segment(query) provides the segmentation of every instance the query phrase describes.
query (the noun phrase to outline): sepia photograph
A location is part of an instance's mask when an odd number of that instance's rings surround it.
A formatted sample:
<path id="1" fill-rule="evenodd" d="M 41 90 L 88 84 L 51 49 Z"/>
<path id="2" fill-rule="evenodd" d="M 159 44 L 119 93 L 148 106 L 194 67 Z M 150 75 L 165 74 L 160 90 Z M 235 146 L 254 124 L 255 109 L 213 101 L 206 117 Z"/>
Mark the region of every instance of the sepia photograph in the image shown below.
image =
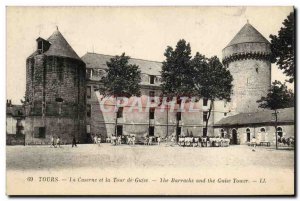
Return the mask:
<path id="1" fill-rule="evenodd" d="M 293 6 L 204 6 L 130 7 L 6 6 L 6 194 L 10 196 L 23 195 L 82 195 L 115 196 L 122 195 L 141 196 L 295 196 L 296 177 L 295 160 L 295 81 L 296 14 Z"/>

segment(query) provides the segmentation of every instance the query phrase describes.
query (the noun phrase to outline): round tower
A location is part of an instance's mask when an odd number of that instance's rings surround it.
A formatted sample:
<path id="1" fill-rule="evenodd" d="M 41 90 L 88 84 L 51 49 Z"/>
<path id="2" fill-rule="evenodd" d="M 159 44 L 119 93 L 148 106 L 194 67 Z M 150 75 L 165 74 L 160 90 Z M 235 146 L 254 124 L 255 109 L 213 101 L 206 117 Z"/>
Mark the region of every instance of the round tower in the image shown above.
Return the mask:
<path id="1" fill-rule="evenodd" d="M 62 142 L 66 143 L 70 143 L 74 137 L 81 142 L 85 142 L 85 69 L 85 64 L 78 56 L 59 31 L 57 30 L 46 40 L 40 37 L 36 40 L 37 44 L 37 50 L 26 59 L 26 92 L 25 97 L 27 105 L 26 110 L 26 126 L 25 131 L 26 137 L 25 142 L 29 144 L 44 144 L 49 143 L 52 137 L 60 137 Z"/>
<path id="2" fill-rule="evenodd" d="M 254 112 L 261 110 L 258 106 L 257 100 L 266 95 L 267 94 L 271 84 L 271 68 L 270 57 L 271 53 L 270 44 L 267 39 L 258 32 L 251 24 L 247 23 L 242 28 L 231 41 L 223 50 L 223 63 L 230 71 L 233 77 L 233 91 L 231 103 L 232 103 L 231 110 L 232 113 L 237 113 Z"/>

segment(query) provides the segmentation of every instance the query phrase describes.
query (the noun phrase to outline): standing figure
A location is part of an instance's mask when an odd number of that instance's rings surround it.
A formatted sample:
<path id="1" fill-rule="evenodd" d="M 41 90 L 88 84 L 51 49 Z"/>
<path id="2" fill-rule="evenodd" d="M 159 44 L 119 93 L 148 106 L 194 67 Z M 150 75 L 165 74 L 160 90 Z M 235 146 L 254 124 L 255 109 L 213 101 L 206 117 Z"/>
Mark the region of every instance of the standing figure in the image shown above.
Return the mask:
<path id="1" fill-rule="evenodd" d="M 121 145 L 121 136 L 118 136 L 117 140 L 119 145 Z"/>
<path id="2" fill-rule="evenodd" d="M 94 144 L 97 144 L 97 135 L 95 135 L 94 138 Z"/>
<path id="3" fill-rule="evenodd" d="M 55 149 L 55 143 L 54 138 L 55 137 L 51 136 L 51 143 L 50 147 L 52 147 L 52 145 Z"/>
<path id="4" fill-rule="evenodd" d="M 101 144 L 101 135 L 97 138 L 97 143 L 99 147 Z"/>
<path id="5" fill-rule="evenodd" d="M 56 145 L 60 148 L 61 140 L 60 142 L 60 137 L 58 137 L 56 141 Z"/>
<path id="6" fill-rule="evenodd" d="M 175 142 L 175 138 L 174 135 L 172 135 L 171 140 L 171 146 L 173 146 Z"/>
<path id="7" fill-rule="evenodd" d="M 160 145 L 161 138 L 159 137 L 161 136 L 158 136 L 157 141 L 158 145 Z"/>
<path id="8" fill-rule="evenodd" d="M 74 135 L 72 142 L 72 149 L 74 146 L 77 147 L 76 140 L 75 136 Z"/>
<path id="9" fill-rule="evenodd" d="M 253 146 L 252 151 L 255 151 L 256 147 L 256 139 L 254 135 L 251 141 L 251 145 Z"/>
<path id="10" fill-rule="evenodd" d="M 133 145 L 135 145 L 135 136 L 134 134 L 131 138 L 132 144 Z"/>

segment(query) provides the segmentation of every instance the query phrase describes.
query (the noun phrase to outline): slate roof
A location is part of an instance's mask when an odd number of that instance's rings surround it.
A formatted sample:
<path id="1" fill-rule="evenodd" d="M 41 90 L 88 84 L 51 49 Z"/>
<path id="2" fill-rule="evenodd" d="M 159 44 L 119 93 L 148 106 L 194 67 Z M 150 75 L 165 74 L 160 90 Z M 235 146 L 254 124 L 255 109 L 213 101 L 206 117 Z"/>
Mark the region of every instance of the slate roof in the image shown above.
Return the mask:
<path id="1" fill-rule="evenodd" d="M 86 66 L 86 68 L 97 68 L 106 69 L 107 67 L 106 62 L 115 56 L 100 54 L 87 52 L 81 59 L 85 62 Z M 129 61 L 129 64 L 133 64 L 138 65 L 142 73 L 148 74 L 151 75 L 159 75 L 162 73 L 160 73 L 162 65 L 162 63 L 160 62 L 155 61 L 151 61 L 140 59 L 131 58 Z"/>
<path id="2" fill-rule="evenodd" d="M 49 56 L 60 56 L 65 57 L 72 58 L 76 59 L 81 60 L 80 58 L 72 48 L 63 36 L 59 31 L 60 30 L 56 30 L 47 40 L 48 41 L 51 43 L 50 49 L 46 51 L 45 54 Z"/>
<path id="3" fill-rule="evenodd" d="M 22 105 L 10 105 L 12 106 L 7 106 L 6 109 L 6 114 L 12 116 L 24 116 L 24 109 Z"/>
<path id="4" fill-rule="evenodd" d="M 56 30 L 46 41 L 50 42 L 51 45 L 50 46 L 48 50 L 44 52 L 45 55 L 50 56 L 57 56 L 71 58 L 76 59 L 81 61 L 81 59 L 76 53 L 66 40 L 63 35 L 58 31 L 60 30 Z M 29 57 L 31 57 L 39 54 L 38 50 L 34 51 Z M 42 38 L 39 37 L 37 40 Z"/>
<path id="5" fill-rule="evenodd" d="M 264 111 L 253 113 L 243 113 L 227 117 L 222 119 L 213 126 L 221 126 L 240 125 L 244 125 L 266 123 L 274 122 L 272 115 L 275 112 L 270 110 L 266 110 Z M 294 121 L 294 115 L 295 109 L 296 108 L 292 107 L 291 108 L 287 108 L 278 110 L 278 122 L 285 123 L 290 122 L 288 123 L 293 123 Z"/>
<path id="6" fill-rule="evenodd" d="M 269 41 L 258 31 L 249 23 L 246 23 L 241 29 L 230 42 L 226 47 L 231 46 L 236 44 L 245 43 L 268 43 L 269 45 Z"/>

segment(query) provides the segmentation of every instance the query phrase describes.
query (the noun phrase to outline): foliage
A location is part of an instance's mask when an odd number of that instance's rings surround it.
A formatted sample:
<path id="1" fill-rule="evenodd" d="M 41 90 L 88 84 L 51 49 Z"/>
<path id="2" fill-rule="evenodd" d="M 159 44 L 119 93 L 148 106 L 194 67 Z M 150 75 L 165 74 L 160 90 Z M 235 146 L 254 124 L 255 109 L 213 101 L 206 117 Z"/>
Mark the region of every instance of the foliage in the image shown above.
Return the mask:
<path id="1" fill-rule="evenodd" d="M 122 97 L 141 96 L 140 89 L 141 76 L 141 72 L 136 65 L 129 64 L 130 56 L 125 56 L 125 52 L 120 56 L 116 56 L 110 59 L 107 63 L 106 75 L 102 79 L 102 85 L 99 89 L 102 95 L 107 96 Z"/>
<path id="2" fill-rule="evenodd" d="M 194 90 L 195 90 L 194 94 L 204 99 L 210 100 L 210 104 L 207 116 L 205 120 L 205 127 L 207 132 L 208 123 L 211 113 L 213 106 L 215 100 L 223 100 L 230 101 L 230 99 L 232 88 L 232 83 L 233 79 L 231 75 L 229 70 L 225 68 L 217 57 L 215 56 L 208 59 L 203 55 L 197 52 L 195 56 L 192 60 L 192 67 L 194 70 Z"/>
<path id="3" fill-rule="evenodd" d="M 195 94 L 201 97 L 213 101 L 217 100 L 215 99 L 230 101 L 230 97 L 232 88 L 232 83 L 233 79 L 231 75 L 229 70 L 225 68 L 217 57 L 215 56 L 208 59 L 203 55 L 202 55 L 197 52 L 195 56 L 192 61 L 192 66 L 195 70 L 194 76 Z"/>
<path id="4" fill-rule="evenodd" d="M 271 87 L 266 97 L 262 97 L 261 99 L 256 102 L 260 103 L 259 106 L 259 107 L 274 110 L 281 109 L 294 106 L 294 95 L 291 89 L 288 89 L 286 85 L 281 83 L 281 82 L 276 80 L 276 81 L 273 82 Z"/>
<path id="5" fill-rule="evenodd" d="M 192 95 L 193 89 L 192 91 L 193 85 L 193 78 L 192 80 L 193 72 L 191 66 L 191 49 L 190 44 L 182 39 L 178 41 L 175 49 L 169 46 L 167 48 L 164 55 L 167 59 L 163 62 L 161 74 L 162 78 L 162 82 L 161 86 L 162 88 L 162 92 L 165 97 L 171 98 L 176 97 L 177 99 L 184 96 L 190 97 Z"/>
<path id="6" fill-rule="evenodd" d="M 274 35 L 270 35 L 271 41 L 272 58 L 272 62 L 277 64 L 279 68 L 279 69 L 283 70 L 283 73 L 287 75 L 289 78 L 288 82 L 294 82 L 295 70 L 295 57 L 294 53 L 295 49 L 295 35 L 294 12 L 291 12 L 284 21 L 283 23 L 283 27 L 281 27 L 278 33 L 278 36 Z"/>

